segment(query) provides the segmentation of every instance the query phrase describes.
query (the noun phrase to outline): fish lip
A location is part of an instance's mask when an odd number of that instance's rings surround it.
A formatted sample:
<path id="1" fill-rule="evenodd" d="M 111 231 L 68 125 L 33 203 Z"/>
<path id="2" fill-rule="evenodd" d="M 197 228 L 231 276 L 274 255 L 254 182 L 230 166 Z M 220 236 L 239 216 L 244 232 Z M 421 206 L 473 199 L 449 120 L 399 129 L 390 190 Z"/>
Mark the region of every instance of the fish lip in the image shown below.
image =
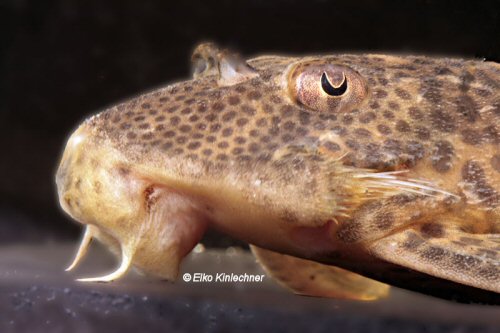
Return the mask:
<path id="1" fill-rule="evenodd" d="M 67 202 L 68 198 L 66 197 L 68 185 L 69 171 L 69 162 L 67 158 L 63 157 L 57 170 L 55 180 L 56 186 L 56 190 L 58 198 L 59 203 L 64 212 L 65 212 L 72 217 L 71 212 L 71 208 Z"/>
<path id="2" fill-rule="evenodd" d="M 72 208 L 68 201 L 72 199 L 68 197 L 69 189 L 74 180 L 72 170 L 74 166 L 75 158 L 75 152 L 83 147 L 79 147 L 87 138 L 85 122 L 76 131 L 71 134 L 64 149 L 55 177 L 56 190 L 60 205 L 64 212 L 74 219 L 79 221 L 72 213 Z"/>

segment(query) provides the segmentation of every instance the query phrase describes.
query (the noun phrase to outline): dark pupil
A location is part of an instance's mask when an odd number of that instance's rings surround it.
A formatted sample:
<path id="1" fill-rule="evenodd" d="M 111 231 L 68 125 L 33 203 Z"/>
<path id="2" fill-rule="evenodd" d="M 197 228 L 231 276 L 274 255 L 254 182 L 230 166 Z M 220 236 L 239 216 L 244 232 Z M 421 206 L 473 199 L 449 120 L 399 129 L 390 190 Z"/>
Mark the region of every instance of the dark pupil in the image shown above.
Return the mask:
<path id="1" fill-rule="evenodd" d="M 340 96 L 344 94 L 346 92 L 347 88 L 347 80 L 344 74 L 344 79 L 340 86 L 336 87 L 333 86 L 329 81 L 327 77 L 325 72 L 324 71 L 321 77 L 321 84 L 324 91 L 328 94 L 332 96 Z"/>

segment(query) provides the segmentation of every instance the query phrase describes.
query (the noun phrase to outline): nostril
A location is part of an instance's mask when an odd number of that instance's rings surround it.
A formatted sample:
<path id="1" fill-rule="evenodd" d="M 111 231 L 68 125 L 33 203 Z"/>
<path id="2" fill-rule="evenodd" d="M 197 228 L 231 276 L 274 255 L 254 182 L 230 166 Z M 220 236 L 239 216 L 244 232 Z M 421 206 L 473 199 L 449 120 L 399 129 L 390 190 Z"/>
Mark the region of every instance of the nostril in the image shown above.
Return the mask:
<path id="1" fill-rule="evenodd" d="M 71 208 L 72 206 L 72 202 L 71 198 L 70 198 L 67 196 L 65 196 L 64 200 L 67 206 Z"/>
<path id="2" fill-rule="evenodd" d="M 61 194 L 65 192 L 69 186 L 68 181 L 69 163 L 68 158 L 63 158 L 63 159 L 60 164 L 56 174 L 56 185 L 59 193 Z"/>

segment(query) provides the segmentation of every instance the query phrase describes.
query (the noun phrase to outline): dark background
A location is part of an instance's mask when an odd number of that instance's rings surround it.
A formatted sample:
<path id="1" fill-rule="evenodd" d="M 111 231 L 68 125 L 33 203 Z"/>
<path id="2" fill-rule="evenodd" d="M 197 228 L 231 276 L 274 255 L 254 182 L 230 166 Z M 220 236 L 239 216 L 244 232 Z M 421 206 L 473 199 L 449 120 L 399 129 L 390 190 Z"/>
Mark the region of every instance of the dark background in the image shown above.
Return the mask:
<path id="1" fill-rule="evenodd" d="M 328 1 L 260 0 L 244 1 L 214 0 L 140 1 L 64 0 L 54 1 L 2 0 L 0 4 L 0 242 L 45 240 L 76 237 L 79 227 L 63 215 L 57 204 L 54 185 L 54 173 L 67 137 L 80 121 L 91 114 L 124 99 L 167 83 L 188 77 L 190 52 L 198 41 L 212 40 L 223 46 L 235 48 L 245 55 L 255 55 L 264 53 L 297 54 L 349 51 L 396 52 L 461 56 L 500 61 L 500 1 Z M 223 246 L 229 240 L 212 235 L 209 240 Z"/>

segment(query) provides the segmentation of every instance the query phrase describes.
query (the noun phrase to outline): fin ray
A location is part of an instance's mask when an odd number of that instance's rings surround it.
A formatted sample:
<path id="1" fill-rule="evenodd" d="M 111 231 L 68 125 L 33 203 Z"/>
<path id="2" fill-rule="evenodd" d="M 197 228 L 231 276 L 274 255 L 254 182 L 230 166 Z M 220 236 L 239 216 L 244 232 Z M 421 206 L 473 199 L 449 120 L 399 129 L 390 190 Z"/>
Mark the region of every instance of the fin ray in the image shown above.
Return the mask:
<path id="1" fill-rule="evenodd" d="M 373 300 L 385 297 L 389 294 L 389 286 L 379 282 L 337 267 L 318 263 L 316 262 L 274 252 L 257 247 L 252 245 L 251 248 L 258 261 L 272 277 L 278 280 L 279 283 L 299 294 L 311 296 L 337 298 L 342 299 L 367 300 Z"/>
<path id="2" fill-rule="evenodd" d="M 442 217 L 431 222 L 425 222 L 379 239 L 368 245 L 369 251 L 376 256 L 387 261 L 431 275 L 464 284 L 500 293 L 500 253 L 499 234 L 475 234 L 462 231 L 457 222 Z"/>

